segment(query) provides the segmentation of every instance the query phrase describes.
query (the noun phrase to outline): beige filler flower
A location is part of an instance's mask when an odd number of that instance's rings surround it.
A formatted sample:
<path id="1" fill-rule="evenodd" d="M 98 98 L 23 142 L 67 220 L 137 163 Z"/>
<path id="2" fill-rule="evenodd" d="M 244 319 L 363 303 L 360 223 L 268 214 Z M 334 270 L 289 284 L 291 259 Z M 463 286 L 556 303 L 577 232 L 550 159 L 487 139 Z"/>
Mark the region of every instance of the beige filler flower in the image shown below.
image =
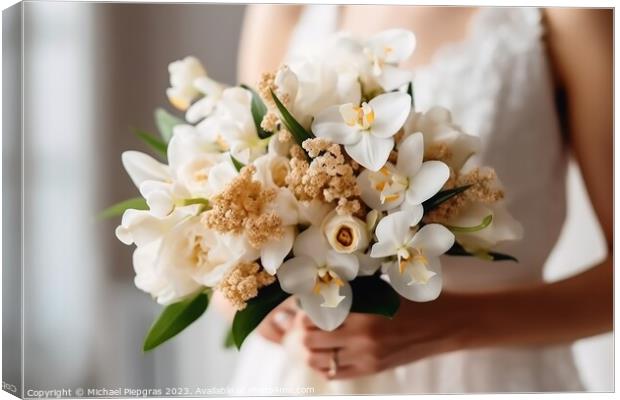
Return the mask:
<path id="1" fill-rule="evenodd" d="M 238 176 L 219 194 L 212 199 L 212 209 L 203 214 L 203 222 L 210 228 L 222 233 L 245 234 L 250 244 L 255 248 L 259 248 L 270 239 L 283 237 L 282 219 L 273 211 L 267 211 L 267 205 L 276 198 L 276 190 L 264 188 L 262 184 L 252 179 L 256 167 L 250 165 L 243 168 Z"/>
<path id="2" fill-rule="evenodd" d="M 275 280 L 275 276 L 270 275 L 265 271 L 255 262 L 252 263 L 240 263 L 235 267 L 222 279 L 217 288 L 231 303 L 236 309 L 241 310 L 246 307 L 247 301 L 257 296 L 259 288 L 272 284 Z"/>
<path id="3" fill-rule="evenodd" d="M 352 165 L 342 152 L 342 147 L 322 138 L 315 138 L 304 141 L 303 146 L 312 160 L 308 162 L 305 154 L 299 146 L 294 146 L 291 151 L 291 170 L 287 178 L 288 187 L 300 201 L 318 199 L 330 203 L 337 202 L 337 210 L 339 214 L 354 213 L 359 212 L 361 208 L 358 198 L 361 193 L 355 175 L 357 165 Z"/>
<path id="4" fill-rule="evenodd" d="M 498 185 L 495 171 L 490 168 L 476 168 L 468 172 L 457 176 L 453 173 L 444 188 L 447 189 L 469 185 L 472 185 L 469 189 L 445 202 L 429 213 L 424 218 L 426 223 L 435 222 L 444 222 L 459 214 L 466 206 L 472 203 L 477 202 L 488 204 L 496 203 L 504 198 L 504 193 Z"/>

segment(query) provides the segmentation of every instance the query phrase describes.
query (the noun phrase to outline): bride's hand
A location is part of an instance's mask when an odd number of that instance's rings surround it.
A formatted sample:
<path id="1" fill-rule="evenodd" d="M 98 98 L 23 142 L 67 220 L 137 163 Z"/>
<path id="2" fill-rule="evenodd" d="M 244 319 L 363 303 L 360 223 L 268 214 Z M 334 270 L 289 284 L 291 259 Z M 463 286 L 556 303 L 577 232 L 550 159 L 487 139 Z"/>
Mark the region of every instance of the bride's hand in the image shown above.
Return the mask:
<path id="1" fill-rule="evenodd" d="M 266 317 L 257 328 L 258 333 L 268 340 L 278 344 L 280 344 L 285 333 L 292 327 L 295 316 L 297 312 L 297 309 L 292 297 L 291 297 L 277 307 L 270 313 Z"/>
<path id="2" fill-rule="evenodd" d="M 316 327 L 306 315 L 300 318 L 302 332 L 301 339 L 307 364 L 329 379 L 347 379 L 371 374 L 438 354 L 463 348 L 461 338 L 467 324 L 462 307 L 459 307 L 449 294 L 444 293 L 436 301 L 425 303 L 416 303 L 403 300 L 396 316 L 391 320 L 381 316 L 366 314 L 351 313 L 342 325 L 333 332 L 325 332 Z M 337 349 L 337 372 L 331 376 L 329 371 L 335 349 Z"/>

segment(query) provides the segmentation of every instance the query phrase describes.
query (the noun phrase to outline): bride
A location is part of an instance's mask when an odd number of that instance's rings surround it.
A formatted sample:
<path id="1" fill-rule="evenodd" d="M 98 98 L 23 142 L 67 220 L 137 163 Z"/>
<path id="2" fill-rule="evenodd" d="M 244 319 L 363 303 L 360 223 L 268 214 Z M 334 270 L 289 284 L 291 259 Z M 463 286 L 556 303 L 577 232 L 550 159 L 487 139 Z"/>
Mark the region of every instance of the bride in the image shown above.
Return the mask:
<path id="1" fill-rule="evenodd" d="M 405 66 L 415 71 L 415 105 L 421 112 L 435 104 L 449 108 L 466 132 L 480 136 L 484 144 L 482 162 L 495 168 L 508 189 L 508 208 L 524 227 L 525 237 L 504 250 L 519 257 L 520 263 L 487 263 L 456 257 L 444 260 L 444 291 L 436 301 L 425 303 L 404 302 L 394 319 L 352 313 L 341 327 L 332 332 L 321 331 L 290 301 L 273 311 L 245 344 L 232 387 L 287 389 L 282 394 L 295 394 L 295 389 L 312 388 L 313 394 L 583 391 L 570 351 L 571 341 L 612 330 L 612 13 L 608 10 L 386 6 L 303 6 L 249 5 L 242 34 L 239 70 L 241 82 L 257 83 L 260 72 L 275 70 L 281 62 L 295 56 L 294 51 L 317 42 L 338 29 L 362 35 L 400 26 L 416 33 L 418 48 Z M 566 214 L 565 182 L 568 154 L 574 154 L 582 171 L 591 201 L 607 239 L 608 253 L 606 261 L 578 275 L 553 283 L 543 282 L 542 268 L 557 240 Z"/>

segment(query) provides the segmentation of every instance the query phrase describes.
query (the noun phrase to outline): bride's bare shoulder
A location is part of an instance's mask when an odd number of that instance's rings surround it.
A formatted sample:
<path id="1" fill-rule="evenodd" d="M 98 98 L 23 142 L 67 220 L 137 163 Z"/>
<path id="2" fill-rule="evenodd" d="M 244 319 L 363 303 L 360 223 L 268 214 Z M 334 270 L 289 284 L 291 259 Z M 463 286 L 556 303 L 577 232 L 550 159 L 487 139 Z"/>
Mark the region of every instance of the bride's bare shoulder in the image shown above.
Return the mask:
<path id="1" fill-rule="evenodd" d="M 543 15 L 546 27 L 546 42 L 558 82 L 563 86 L 571 85 L 578 76 L 589 78 L 601 70 L 611 65 L 613 38 L 613 13 L 611 9 L 555 8 L 546 8 Z"/>

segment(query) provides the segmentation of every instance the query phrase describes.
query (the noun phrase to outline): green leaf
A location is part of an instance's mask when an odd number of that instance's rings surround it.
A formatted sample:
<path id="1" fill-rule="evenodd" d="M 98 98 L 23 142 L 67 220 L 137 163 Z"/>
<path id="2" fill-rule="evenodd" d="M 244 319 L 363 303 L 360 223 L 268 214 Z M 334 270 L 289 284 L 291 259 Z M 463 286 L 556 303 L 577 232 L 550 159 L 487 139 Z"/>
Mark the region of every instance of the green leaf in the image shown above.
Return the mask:
<path id="1" fill-rule="evenodd" d="M 262 139 L 269 137 L 272 133 L 264 130 L 261 126 L 261 123 L 268 110 L 266 106 L 261 98 L 253 89 L 246 85 L 242 83 L 241 87 L 251 92 L 252 94 L 251 111 L 254 122 L 257 132 L 258 136 Z"/>
<path id="2" fill-rule="evenodd" d="M 432 197 L 422 203 L 424 210 L 424 214 L 434 209 L 446 201 L 468 189 L 472 185 L 466 185 L 464 186 L 458 187 L 441 191 L 436 194 Z"/>
<path id="3" fill-rule="evenodd" d="M 247 337 L 273 309 L 290 296 L 290 294 L 283 291 L 277 281 L 276 282 L 261 289 L 256 297 L 248 301 L 245 309 L 236 312 L 232 326 L 232 333 L 236 347 L 240 349 L 242 344 Z"/>
<path id="4" fill-rule="evenodd" d="M 480 250 L 471 252 L 465 249 L 462 245 L 457 242 L 455 242 L 453 246 L 444 254 L 454 256 L 462 256 L 477 257 L 484 260 L 491 261 L 509 261 L 518 262 L 518 259 L 515 257 L 510 255 L 497 252 L 487 251 Z"/>
<path id="5" fill-rule="evenodd" d="M 128 209 L 145 210 L 149 209 L 145 199 L 141 197 L 137 197 L 122 201 L 111 206 L 105 209 L 100 213 L 99 212 L 98 218 L 103 219 L 120 216 Z"/>
<path id="6" fill-rule="evenodd" d="M 351 312 L 381 315 L 390 318 L 394 316 L 398 310 L 400 305 L 400 297 L 389 284 L 377 275 L 358 277 L 350 282 L 353 293 L 353 300 Z"/>
<path id="7" fill-rule="evenodd" d="M 135 130 L 134 133 L 150 147 L 165 159 L 167 156 L 167 144 L 146 131 L 139 130 Z"/>
<path id="8" fill-rule="evenodd" d="M 166 307 L 151 327 L 145 338 L 143 346 L 143 351 L 150 351 L 176 335 L 182 331 L 202 315 L 206 311 L 208 304 L 208 295 L 204 291 L 189 298 L 170 305 Z"/>
<path id="9" fill-rule="evenodd" d="M 235 347 L 235 343 L 233 334 L 232 329 L 228 329 L 228 330 L 225 337 L 223 345 L 224 348 L 227 349 L 234 347 Z"/>
<path id="10" fill-rule="evenodd" d="M 154 112 L 154 117 L 156 125 L 159 131 L 161 136 L 165 143 L 169 142 L 172 136 L 174 126 L 181 124 L 185 124 L 185 121 L 173 115 L 164 109 L 162 108 L 157 108 Z"/>
<path id="11" fill-rule="evenodd" d="M 415 109 L 415 104 L 413 87 L 413 83 L 414 82 L 410 81 L 407 88 L 407 93 L 411 98 L 411 108 L 414 109 Z"/>
<path id="12" fill-rule="evenodd" d="M 490 214 L 483 218 L 481 223 L 475 226 L 463 227 L 459 226 L 445 225 L 450 231 L 457 233 L 471 233 L 479 231 L 489 226 L 493 220 L 493 216 L 494 215 Z"/>
<path id="13" fill-rule="evenodd" d="M 306 140 L 315 137 L 303 127 L 289 112 L 286 108 L 277 97 L 275 93 L 271 91 L 274 101 L 282 117 L 282 120 L 287 129 L 291 132 L 297 144 L 301 145 Z"/>
<path id="14" fill-rule="evenodd" d="M 230 153 L 230 158 L 237 172 L 240 172 L 243 167 L 245 167 L 245 165 L 231 154 Z"/>

